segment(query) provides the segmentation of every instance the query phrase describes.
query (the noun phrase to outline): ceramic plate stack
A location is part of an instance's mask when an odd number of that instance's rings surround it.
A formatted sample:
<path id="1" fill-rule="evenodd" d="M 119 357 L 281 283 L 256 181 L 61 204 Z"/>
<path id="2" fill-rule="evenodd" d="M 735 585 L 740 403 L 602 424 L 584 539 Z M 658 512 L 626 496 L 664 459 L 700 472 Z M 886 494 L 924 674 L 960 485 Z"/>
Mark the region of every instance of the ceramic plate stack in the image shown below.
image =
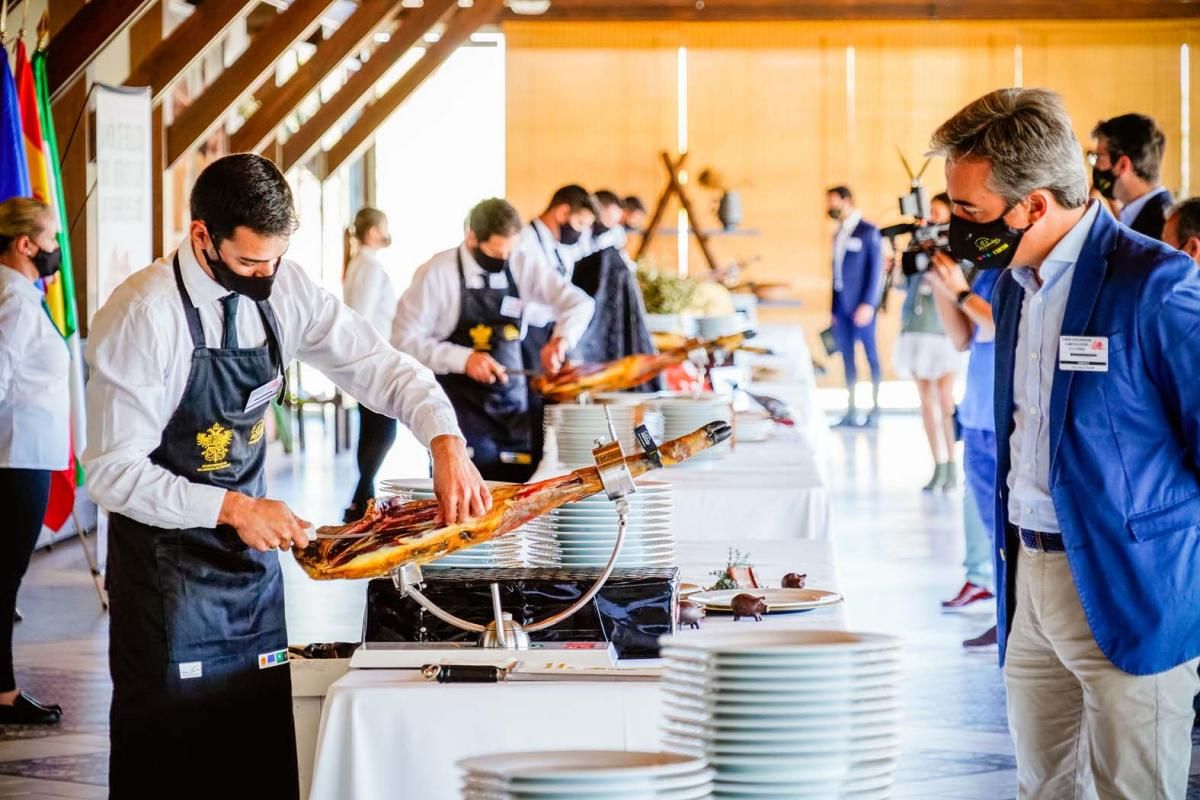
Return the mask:
<path id="1" fill-rule="evenodd" d="M 663 435 L 665 440 L 670 440 L 689 434 L 711 422 L 719 420 L 731 421 L 733 414 L 730 398 L 719 395 L 708 394 L 697 396 L 681 396 L 661 398 L 654 402 L 654 407 L 662 413 L 664 421 Z M 690 459 L 688 463 L 722 457 L 731 453 L 731 442 L 726 442 L 697 454 Z"/>
<path id="2" fill-rule="evenodd" d="M 618 517 L 614 503 L 602 493 L 561 507 L 528 523 L 525 528 L 530 566 L 601 567 L 607 564 L 612 552 L 618 530 Z M 636 492 L 628 498 L 630 507 L 626 537 L 617 563 L 618 567 L 642 567 L 671 566 L 675 564 L 675 542 L 672 529 L 672 488 L 670 483 L 639 478 Z"/>
<path id="3" fill-rule="evenodd" d="M 707 800 L 711 796 L 713 772 L 702 759 L 671 753 L 581 750 L 577 751 L 509 753 L 470 758 L 459 762 L 458 766 L 465 771 L 462 800 L 630 800 Z"/>
<path id="4" fill-rule="evenodd" d="M 664 677 L 664 742 L 668 750 L 705 758 L 717 772 L 713 797 L 725 800 L 816 800 L 888 798 L 899 752 L 899 643 L 895 637 L 832 631 L 762 631 L 725 629 L 663 637 Z"/>
<path id="5" fill-rule="evenodd" d="M 457 551 L 431 563 L 432 567 L 524 567 L 523 548 L 524 528 L 520 528 L 499 538 Z M 380 483 L 380 493 L 384 495 L 396 495 L 415 500 L 435 499 L 431 479 L 411 479 L 407 480 L 388 480 Z M 489 481 L 488 485 L 493 487 L 502 484 Z"/>
<path id="6" fill-rule="evenodd" d="M 596 438 L 608 441 L 609 433 L 605 410 L 608 409 L 622 447 L 628 455 L 641 451 L 633 435 L 634 427 L 644 423 L 657 442 L 662 440 L 663 424 L 661 415 L 654 411 L 648 411 L 637 404 L 563 404 L 545 407 L 545 426 L 554 428 L 557 445 L 559 462 L 565 467 L 572 468 L 595 465 L 593 454 Z"/>

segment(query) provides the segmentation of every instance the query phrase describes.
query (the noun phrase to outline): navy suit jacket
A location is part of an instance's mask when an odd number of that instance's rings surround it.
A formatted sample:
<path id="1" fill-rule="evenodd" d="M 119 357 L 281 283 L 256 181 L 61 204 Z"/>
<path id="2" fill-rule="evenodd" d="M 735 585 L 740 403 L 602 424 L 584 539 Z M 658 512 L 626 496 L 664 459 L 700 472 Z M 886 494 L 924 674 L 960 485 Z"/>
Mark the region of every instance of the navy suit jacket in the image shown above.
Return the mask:
<path id="1" fill-rule="evenodd" d="M 882 260 L 881 237 L 877 227 L 862 219 L 848 237 L 842 265 L 842 292 L 833 291 L 833 315 L 850 316 L 860 304 L 867 304 L 874 307 L 879 304 L 882 281 Z"/>
<path id="2" fill-rule="evenodd" d="M 1161 241 L 1167 211 L 1173 203 L 1173 199 L 1170 193 L 1162 190 L 1152 197 L 1141 210 L 1129 226 L 1134 231 Z"/>
<path id="3" fill-rule="evenodd" d="M 1075 268 L 1060 334 L 1108 337 L 1108 372 L 1056 371 L 1051 394 L 1049 488 L 1062 532 L 1069 564 L 1085 615 L 1099 648 L 1120 670 L 1139 675 L 1158 673 L 1200 655 L 1200 273 L 1189 258 L 1116 222 L 1103 208 L 1095 220 Z M 996 529 L 999 633 L 1002 657 L 1014 610 L 1016 559 L 1020 542 L 1008 524 L 1008 476 L 1011 466 L 1014 357 L 1024 289 L 1006 272 L 997 285 L 993 310 L 997 321 L 995 398 L 997 443 Z"/>

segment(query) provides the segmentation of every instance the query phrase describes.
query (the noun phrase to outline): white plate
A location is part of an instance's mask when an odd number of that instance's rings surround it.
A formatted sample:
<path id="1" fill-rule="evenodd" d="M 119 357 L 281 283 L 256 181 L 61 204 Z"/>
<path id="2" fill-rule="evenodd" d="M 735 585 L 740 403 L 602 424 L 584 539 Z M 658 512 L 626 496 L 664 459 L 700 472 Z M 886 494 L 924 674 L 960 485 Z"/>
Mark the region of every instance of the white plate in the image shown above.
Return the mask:
<path id="1" fill-rule="evenodd" d="M 893 726 L 899 723 L 900 714 L 898 709 L 872 712 L 856 712 L 849 714 L 839 714 L 835 717 L 822 717 L 818 715 L 801 719 L 778 718 L 771 720 L 736 718 L 725 718 L 703 719 L 700 724 L 712 735 L 726 738 L 746 736 L 746 740 L 761 741 L 763 736 L 786 741 L 787 737 L 800 737 L 849 725 L 853 729 L 870 729 L 875 726 Z M 675 720 L 684 724 L 696 724 L 686 720 Z"/>
<path id="2" fill-rule="evenodd" d="M 840 593 L 811 589 L 771 589 L 741 589 L 704 592 L 694 595 L 692 599 L 705 605 L 707 610 L 718 612 L 731 612 L 731 602 L 736 595 L 747 594 L 764 598 L 770 612 L 803 611 L 832 605 L 842 602 L 844 598 Z"/>
<path id="3" fill-rule="evenodd" d="M 710 628 L 706 630 L 681 632 L 660 637 L 660 645 L 681 650 L 735 654 L 758 657 L 779 654 L 795 655 L 808 652 L 819 653 L 869 653 L 896 650 L 900 647 L 899 638 L 890 635 L 827 630 L 784 630 L 768 628 L 754 629 L 745 626 L 735 631 L 728 627 Z"/>
<path id="4" fill-rule="evenodd" d="M 631 751 L 580 750 L 576 751 L 538 751 L 505 753 L 467 758 L 457 762 L 457 766 L 466 772 L 506 779 L 519 777 L 547 779 L 562 778 L 573 782 L 622 783 L 635 778 L 657 778 L 690 774 L 704 768 L 704 761 L 673 754 Z"/>

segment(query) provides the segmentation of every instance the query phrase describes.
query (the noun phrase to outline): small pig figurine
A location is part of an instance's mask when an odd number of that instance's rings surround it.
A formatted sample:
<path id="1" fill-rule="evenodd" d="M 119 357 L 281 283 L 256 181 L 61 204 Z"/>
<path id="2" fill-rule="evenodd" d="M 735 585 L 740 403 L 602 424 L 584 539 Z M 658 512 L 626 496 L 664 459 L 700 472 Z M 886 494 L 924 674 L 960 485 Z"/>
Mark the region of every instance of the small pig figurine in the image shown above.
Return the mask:
<path id="1" fill-rule="evenodd" d="M 679 601 L 678 618 L 678 623 L 681 628 L 686 627 L 690 627 L 693 629 L 699 629 L 701 620 L 707 615 L 704 606 L 697 602 L 685 600 Z"/>
<path id="2" fill-rule="evenodd" d="M 790 589 L 804 589 L 806 582 L 806 574 L 800 574 L 792 572 L 785 575 L 782 579 L 782 587 Z"/>
<path id="3" fill-rule="evenodd" d="M 731 603 L 734 621 L 738 621 L 742 617 L 752 617 L 757 621 L 761 621 L 761 615 L 767 613 L 769 610 L 764 597 L 756 597 L 752 595 L 743 593 L 734 597 Z"/>

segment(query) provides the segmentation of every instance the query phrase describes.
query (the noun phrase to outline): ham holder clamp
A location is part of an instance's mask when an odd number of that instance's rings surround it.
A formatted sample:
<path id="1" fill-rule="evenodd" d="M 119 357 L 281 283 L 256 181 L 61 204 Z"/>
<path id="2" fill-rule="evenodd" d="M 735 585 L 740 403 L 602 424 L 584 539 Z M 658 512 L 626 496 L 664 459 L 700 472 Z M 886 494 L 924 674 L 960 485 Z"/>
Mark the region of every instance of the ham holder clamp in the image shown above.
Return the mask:
<path id="1" fill-rule="evenodd" d="M 609 442 L 597 440 L 593 455 L 597 465 L 534 484 L 502 486 L 493 490 L 493 509 L 483 516 L 454 526 L 435 526 L 437 501 L 402 502 L 394 498 L 371 502 L 363 519 L 345 526 L 321 528 L 307 549 L 292 551 L 303 570 L 315 579 L 356 578 L 390 576 L 398 591 L 447 624 L 479 635 L 477 648 L 457 644 L 399 643 L 365 643 L 354 655 L 350 666 L 381 668 L 420 668 L 433 664 L 504 664 L 515 659 L 501 654 L 530 649 L 529 634 L 561 623 L 591 602 L 613 573 L 625 539 L 629 506 L 627 498 L 638 490 L 633 478 L 653 469 L 673 465 L 730 438 L 732 430 L 726 422 L 712 422 L 690 434 L 657 446 L 643 425 L 635 431 L 642 452 L 626 457 L 609 417 Z M 523 626 L 501 607 L 500 585 L 491 583 L 493 620 L 485 625 L 465 620 L 446 611 L 425 595 L 421 566 L 456 550 L 496 538 L 553 509 L 602 491 L 616 506 L 618 525 L 612 554 L 594 584 L 569 607 L 544 619 Z M 554 650 L 553 661 L 574 667 L 603 667 L 615 664 L 615 651 L 610 644 L 537 645 L 540 650 Z"/>

